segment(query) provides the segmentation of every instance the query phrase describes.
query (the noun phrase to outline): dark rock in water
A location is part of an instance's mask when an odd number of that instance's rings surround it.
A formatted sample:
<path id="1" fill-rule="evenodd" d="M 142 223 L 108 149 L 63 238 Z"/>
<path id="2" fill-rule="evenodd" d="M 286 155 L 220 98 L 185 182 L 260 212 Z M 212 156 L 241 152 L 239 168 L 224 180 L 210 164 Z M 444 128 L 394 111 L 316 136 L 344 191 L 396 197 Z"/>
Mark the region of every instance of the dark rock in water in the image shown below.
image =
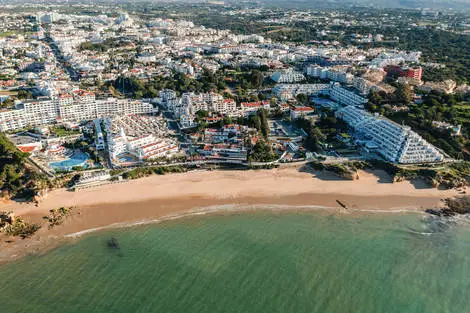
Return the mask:
<path id="1" fill-rule="evenodd" d="M 109 248 L 118 249 L 120 248 L 120 245 L 118 239 L 115 237 L 113 237 L 109 239 L 107 244 Z"/>
<path id="2" fill-rule="evenodd" d="M 451 217 L 460 214 L 470 214 L 470 196 L 464 196 L 463 197 L 449 198 L 444 200 L 446 207 L 441 209 L 430 209 L 426 210 L 426 212 L 433 215 L 447 217 Z"/>
<path id="3" fill-rule="evenodd" d="M 426 209 L 425 212 L 432 215 L 440 216 L 442 215 L 440 210 L 432 209 Z"/>

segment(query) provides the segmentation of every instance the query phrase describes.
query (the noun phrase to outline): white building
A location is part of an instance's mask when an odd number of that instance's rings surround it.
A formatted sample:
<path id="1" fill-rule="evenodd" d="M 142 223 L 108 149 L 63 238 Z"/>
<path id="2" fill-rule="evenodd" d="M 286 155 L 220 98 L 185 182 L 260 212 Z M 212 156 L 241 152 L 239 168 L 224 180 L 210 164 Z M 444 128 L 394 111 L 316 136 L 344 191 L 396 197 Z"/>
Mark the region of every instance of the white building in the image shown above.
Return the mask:
<path id="1" fill-rule="evenodd" d="M 366 111 L 351 105 L 336 111 L 337 117 L 342 119 L 346 122 L 359 134 L 366 140 L 365 146 L 371 150 L 375 150 L 387 160 L 391 162 L 400 163 L 418 163 L 441 162 L 444 158 L 442 154 L 432 145 L 427 142 L 408 126 L 401 125 L 380 116 L 371 114 Z"/>
<path id="2" fill-rule="evenodd" d="M 31 100 L 25 100 L 12 110 L 0 111 L 0 131 L 8 131 L 22 128 L 28 126 L 34 126 L 48 124 L 52 124 L 61 121 L 72 121 L 76 122 L 114 115 L 151 114 L 155 112 L 155 109 L 151 103 L 129 99 L 122 99 L 110 98 L 102 100 L 95 100 L 95 94 L 80 90 L 71 95 L 65 94 L 54 99 L 46 98 Z"/>
<path id="3" fill-rule="evenodd" d="M 274 94 L 278 97 L 283 101 L 290 100 L 294 98 L 299 94 L 313 95 L 324 94 L 329 94 L 330 84 L 277 84 L 273 89 Z"/>
<path id="4" fill-rule="evenodd" d="M 352 91 L 342 87 L 338 84 L 332 84 L 330 88 L 329 89 L 329 94 L 332 99 L 341 104 L 346 105 L 350 105 L 361 106 L 367 103 L 368 99 L 359 95 L 356 93 Z"/>
<path id="5" fill-rule="evenodd" d="M 314 113 L 314 109 L 310 107 L 300 106 L 301 107 L 296 107 L 291 109 L 290 112 L 290 116 L 292 120 L 298 119 L 299 118 L 308 116 L 313 114 Z"/>
<path id="6" fill-rule="evenodd" d="M 275 72 L 271 77 L 272 80 L 277 83 L 297 83 L 305 80 L 305 76 L 301 73 L 290 69 L 288 70 Z"/>
<path id="7" fill-rule="evenodd" d="M 108 133 L 108 145 L 109 153 L 112 159 L 115 159 L 124 154 L 129 154 L 133 155 L 140 160 L 150 159 L 162 157 L 167 157 L 178 152 L 179 150 L 177 145 L 169 139 L 158 138 L 153 134 L 149 134 L 139 137 L 132 137 L 126 135 L 122 127 L 119 134 L 112 134 Z"/>

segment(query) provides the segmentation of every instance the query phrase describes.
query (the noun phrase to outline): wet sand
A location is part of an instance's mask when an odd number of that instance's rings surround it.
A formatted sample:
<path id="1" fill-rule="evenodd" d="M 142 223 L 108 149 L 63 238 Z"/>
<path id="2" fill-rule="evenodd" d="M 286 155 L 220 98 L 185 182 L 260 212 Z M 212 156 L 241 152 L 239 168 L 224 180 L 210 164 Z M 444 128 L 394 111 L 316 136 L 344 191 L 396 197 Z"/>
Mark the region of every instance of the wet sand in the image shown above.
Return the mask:
<path id="1" fill-rule="evenodd" d="M 161 176 L 152 176 L 138 180 L 88 189 L 77 192 L 71 192 L 64 190 L 53 190 L 41 201 L 39 207 L 33 204 L 5 203 L 1 204 L 2 210 L 12 210 L 29 221 L 43 224 L 42 228 L 31 238 L 24 240 L 4 236 L 0 236 L 0 262 L 6 262 L 30 254 L 41 253 L 83 233 L 87 230 L 102 229 L 108 227 L 120 227 L 127 224 L 141 223 L 157 219 L 190 214 L 205 208 L 205 211 L 230 212 L 234 210 L 270 208 L 282 210 L 282 207 L 300 210 L 313 209 L 325 209 L 329 212 L 341 214 L 369 214 L 381 212 L 390 212 L 421 211 L 442 205 L 441 199 L 458 195 L 455 190 L 443 191 L 428 187 L 422 182 L 408 182 L 392 183 L 390 177 L 383 172 L 377 171 L 372 173 L 360 171 L 358 181 L 345 181 L 332 174 L 312 172 L 306 168 L 282 168 L 281 169 L 254 171 L 201 171 Z M 75 207 L 62 224 L 49 230 L 42 217 L 51 209 L 62 207 Z M 348 208 L 343 209 L 338 200 Z"/>

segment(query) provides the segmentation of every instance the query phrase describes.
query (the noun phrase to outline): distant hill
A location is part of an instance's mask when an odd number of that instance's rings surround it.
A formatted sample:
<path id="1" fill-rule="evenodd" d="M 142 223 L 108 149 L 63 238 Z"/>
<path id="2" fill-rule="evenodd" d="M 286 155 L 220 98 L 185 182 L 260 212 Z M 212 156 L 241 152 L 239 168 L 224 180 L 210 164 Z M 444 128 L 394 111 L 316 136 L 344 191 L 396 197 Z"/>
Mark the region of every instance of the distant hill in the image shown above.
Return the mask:
<path id="1" fill-rule="evenodd" d="M 265 5 L 278 6 L 289 8 L 298 8 L 302 7 L 307 8 L 326 8 L 343 7 L 346 5 L 361 5 L 370 7 L 393 8 L 425 8 L 444 9 L 448 8 L 457 9 L 470 9 L 470 0 L 374 0 L 370 1 L 366 0 L 266 0 L 262 1 Z"/>

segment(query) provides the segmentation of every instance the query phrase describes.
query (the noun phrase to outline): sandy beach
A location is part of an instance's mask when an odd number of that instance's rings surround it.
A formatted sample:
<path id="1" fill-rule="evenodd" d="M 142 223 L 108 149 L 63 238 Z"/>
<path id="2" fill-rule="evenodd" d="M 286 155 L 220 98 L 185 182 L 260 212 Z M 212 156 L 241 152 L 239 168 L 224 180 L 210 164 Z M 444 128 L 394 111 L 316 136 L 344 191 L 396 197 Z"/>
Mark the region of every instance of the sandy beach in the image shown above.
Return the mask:
<path id="1" fill-rule="evenodd" d="M 18 203 L 12 202 L 0 204 L 2 210 L 6 211 L 11 210 L 31 222 L 44 223 L 42 218 L 51 209 L 62 207 L 74 207 L 72 214 L 65 219 L 64 223 L 49 230 L 45 224 L 32 238 L 24 240 L 4 236 L 0 238 L 0 262 L 5 262 L 32 253 L 39 253 L 57 245 L 73 235 L 91 229 L 98 229 L 131 223 L 187 214 L 197 209 L 227 205 L 251 209 L 269 206 L 309 209 L 322 208 L 341 214 L 369 214 L 383 212 L 421 211 L 442 205 L 441 199 L 458 195 L 456 190 L 440 190 L 430 187 L 419 181 L 394 183 L 386 173 L 379 171 L 372 172 L 359 171 L 359 180 L 353 181 L 342 180 L 333 174 L 313 172 L 305 168 L 280 168 L 272 170 L 248 171 L 195 171 L 187 173 L 160 176 L 156 175 L 137 180 L 87 189 L 77 192 L 71 192 L 63 189 L 51 191 L 37 206 L 31 203 Z M 347 206 L 347 211 L 339 205 L 337 200 Z M 223 206 L 218 212 L 224 212 Z"/>

